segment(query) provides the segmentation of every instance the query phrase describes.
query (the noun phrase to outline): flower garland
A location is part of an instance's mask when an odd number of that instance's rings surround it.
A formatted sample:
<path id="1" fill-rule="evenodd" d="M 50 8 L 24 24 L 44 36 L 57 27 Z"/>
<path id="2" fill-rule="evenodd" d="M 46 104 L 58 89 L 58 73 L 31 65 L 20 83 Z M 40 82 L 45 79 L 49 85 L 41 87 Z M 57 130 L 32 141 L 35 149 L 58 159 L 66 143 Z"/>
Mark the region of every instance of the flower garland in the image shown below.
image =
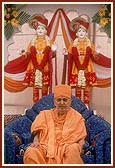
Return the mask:
<path id="1" fill-rule="evenodd" d="M 49 57 L 48 56 L 51 50 L 51 47 L 50 46 L 46 46 L 46 47 L 43 53 L 44 53 L 43 59 L 42 60 L 40 64 L 38 64 L 36 56 L 37 52 L 35 47 L 33 46 L 31 46 L 30 49 L 32 62 L 34 66 L 35 70 L 36 69 L 42 70 L 48 61 Z"/>
<path id="2" fill-rule="evenodd" d="M 42 88 L 42 77 L 43 79 L 42 72 L 41 71 L 37 69 L 35 72 L 35 86 L 41 88 Z"/>
<path id="3" fill-rule="evenodd" d="M 79 70 L 85 70 L 86 69 L 90 58 L 92 54 L 91 53 L 91 48 L 88 46 L 86 49 L 86 53 L 84 57 L 84 61 L 82 65 L 80 62 L 78 56 L 78 54 L 79 56 L 78 51 L 76 47 L 72 47 L 72 51 L 74 59 L 76 66 L 78 69 Z"/>
<path id="4" fill-rule="evenodd" d="M 89 61 L 90 57 L 94 56 L 92 55 L 90 46 L 87 46 L 86 48 L 86 52 L 84 56 L 84 61 L 81 65 L 79 58 L 78 49 L 76 47 L 72 47 L 72 54 L 69 53 L 68 66 L 69 64 L 68 73 L 68 83 L 70 83 L 69 78 L 70 80 L 70 75 L 71 67 L 72 59 L 69 59 L 73 57 L 75 64 L 78 70 L 78 76 L 75 77 L 75 75 L 72 80 L 73 83 L 73 79 L 76 78 L 77 80 L 77 86 L 80 87 L 85 88 L 87 82 L 91 83 L 89 84 L 96 83 L 97 78 L 95 72 L 89 72 L 85 74 L 85 71 L 83 71 L 87 68 Z"/>
<path id="5" fill-rule="evenodd" d="M 43 57 L 41 62 L 39 65 L 36 57 L 36 55 L 38 52 L 36 46 L 36 41 L 38 37 L 39 36 L 35 35 L 32 40 L 31 42 L 30 53 L 32 61 L 33 64 L 35 69 L 37 69 L 42 70 L 48 61 L 49 57 L 49 54 L 51 50 L 50 42 L 50 38 L 46 35 L 45 34 L 44 39 L 46 44 L 44 46 L 46 45 L 45 49 L 41 51 L 41 54 L 43 54 Z"/>
<path id="6" fill-rule="evenodd" d="M 78 80 L 77 84 L 78 82 L 78 87 L 84 87 L 85 89 L 86 83 L 86 79 L 84 70 L 79 70 L 78 75 Z"/>

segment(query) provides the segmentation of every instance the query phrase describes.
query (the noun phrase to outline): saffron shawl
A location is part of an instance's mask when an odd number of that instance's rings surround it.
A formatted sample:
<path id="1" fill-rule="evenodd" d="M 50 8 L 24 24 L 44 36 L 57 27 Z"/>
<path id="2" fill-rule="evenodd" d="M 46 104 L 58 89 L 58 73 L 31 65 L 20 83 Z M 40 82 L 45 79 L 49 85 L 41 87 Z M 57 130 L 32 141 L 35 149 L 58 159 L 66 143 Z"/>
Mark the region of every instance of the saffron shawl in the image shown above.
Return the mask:
<path id="1" fill-rule="evenodd" d="M 40 132 L 40 142 L 42 145 L 47 151 L 47 157 L 51 158 L 50 159 L 54 158 L 61 161 L 63 156 L 65 147 L 69 144 L 76 143 L 80 141 L 78 140 L 84 139 L 86 136 L 87 135 L 85 126 L 84 119 L 79 112 L 76 111 L 72 108 L 70 108 L 65 119 L 65 122 L 63 126 L 62 134 L 62 138 L 58 146 L 58 149 L 56 149 L 56 139 L 54 123 L 53 118 L 54 109 L 41 111 L 32 124 L 31 131 L 34 135 L 35 134 L 38 132 Z"/>

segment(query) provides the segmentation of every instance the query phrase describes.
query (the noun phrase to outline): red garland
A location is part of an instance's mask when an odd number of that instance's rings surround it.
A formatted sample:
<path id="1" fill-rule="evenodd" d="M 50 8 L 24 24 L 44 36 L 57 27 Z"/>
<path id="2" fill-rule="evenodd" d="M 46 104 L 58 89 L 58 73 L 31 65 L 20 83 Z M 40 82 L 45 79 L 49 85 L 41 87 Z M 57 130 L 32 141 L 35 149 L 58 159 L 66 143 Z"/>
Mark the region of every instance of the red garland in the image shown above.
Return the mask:
<path id="1" fill-rule="evenodd" d="M 48 61 L 49 59 L 49 54 L 51 50 L 51 47 L 50 46 L 46 46 L 46 47 L 43 53 L 44 55 L 42 60 L 40 64 L 38 64 L 36 56 L 37 52 L 35 47 L 33 46 L 31 46 L 30 49 L 32 62 L 34 66 L 35 70 L 36 69 L 42 70 Z"/>
<path id="2" fill-rule="evenodd" d="M 50 51 L 49 56 L 49 62 L 50 74 L 50 82 L 49 93 L 52 93 L 52 74 L 53 70 L 52 63 L 52 51 Z"/>
<path id="3" fill-rule="evenodd" d="M 68 53 L 68 79 L 67 77 L 68 86 L 70 83 L 70 79 L 72 67 L 72 54 L 70 53 Z"/>
<path id="4" fill-rule="evenodd" d="M 73 59 L 74 57 L 75 64 L 79 71 L 80 70 L 85 70 L 87 67 L 89 60 L 92 55 L 91 52 L 91 48 L 88 46 L 86 49 L 86 53 L 84 57 L 85 57 L 84 60 L 83 64 L 80 64 L 80 62 L 78 56 L 78 51 L 76 47 L 72 47 Z"/>

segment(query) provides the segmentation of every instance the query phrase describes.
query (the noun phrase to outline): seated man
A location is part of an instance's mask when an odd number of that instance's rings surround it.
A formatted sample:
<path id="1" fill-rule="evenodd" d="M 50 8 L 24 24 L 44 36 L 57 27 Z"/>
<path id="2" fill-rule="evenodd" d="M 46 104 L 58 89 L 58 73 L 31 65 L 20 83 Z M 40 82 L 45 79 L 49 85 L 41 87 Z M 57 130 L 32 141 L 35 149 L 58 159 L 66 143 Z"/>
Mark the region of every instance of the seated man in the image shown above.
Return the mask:
<path id="1" fill-rule="evenodd" d="M 84 120 L 80 113 L 75 110 L 71 107 L 71 87 L 67 85 L 56 85 L 54 88 L 54 102 L 56 107 L 50 110 L 45 110 L 41 111 L 39 115 L 37 115 L 37 116 L 32 124 L 31 129 L 32 134 L 34 135 L 34 139 L 32 144 L 26 149 L 24 156 L 24 164 L 83 164 L 83 161 L 80 155 L 81 155 L 82 149 L 84 144 L 84 140 L 87 134 L 86 131 Z"/>

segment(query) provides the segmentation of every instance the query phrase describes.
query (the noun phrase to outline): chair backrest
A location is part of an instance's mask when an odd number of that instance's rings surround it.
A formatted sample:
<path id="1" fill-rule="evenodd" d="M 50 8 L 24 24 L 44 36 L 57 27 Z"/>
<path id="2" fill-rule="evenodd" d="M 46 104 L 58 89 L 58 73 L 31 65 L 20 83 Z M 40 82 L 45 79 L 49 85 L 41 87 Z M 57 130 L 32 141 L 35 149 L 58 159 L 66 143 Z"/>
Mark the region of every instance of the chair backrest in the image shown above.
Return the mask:
<path id="1" fill-rule="evenodd" d="M 78 111 L 83 117 L 84 117 L 87 130 L 87 139 L 88 141 L 93 139 L 94 136 L 99 133 L 105 130 L 110 130 L 110 124 L 108 122 L 101 118 L 96 115 L 94 115 L 93 111 L 88 109 L 82 101 L 76 97 L 72 95 L 72 100 L 71 107 Z M 40 112 L 40 111 L 44 110 L 48 110 L 55 107 L 54 102 L 54 94 L 52 93 L 53 94 L 48 94 L 48 95 L 41 98 L 38 102 L 34 104 L 32 108 L 27 110 L 26 112 L 26 116 L 33 122 L 35 118 Z"/>
<path id="2" fill-rule="evenodd" d="M 29 119 L 33 121 L 35 118 L 37 114 L 39 114 L 40 111 L 44 110 L 48 110 L 55 107 L 54 102 L 54 94 L 52 93 L 53 94 L 48 94 L 48 95 L 41 98 L 38 102 L 34 104 L 32 108 L 27 110 L 26 112 L 26 116 L 27 115 Z M 78 111 L 80 113 L 81 113 L 82 116 L 86 119 L 93 114 L 93 111 L 87 109 L 87 108 L 83 102 L 79 99 L 74 96 L 72 96 L 72 100 L 71 107 Z"/>

